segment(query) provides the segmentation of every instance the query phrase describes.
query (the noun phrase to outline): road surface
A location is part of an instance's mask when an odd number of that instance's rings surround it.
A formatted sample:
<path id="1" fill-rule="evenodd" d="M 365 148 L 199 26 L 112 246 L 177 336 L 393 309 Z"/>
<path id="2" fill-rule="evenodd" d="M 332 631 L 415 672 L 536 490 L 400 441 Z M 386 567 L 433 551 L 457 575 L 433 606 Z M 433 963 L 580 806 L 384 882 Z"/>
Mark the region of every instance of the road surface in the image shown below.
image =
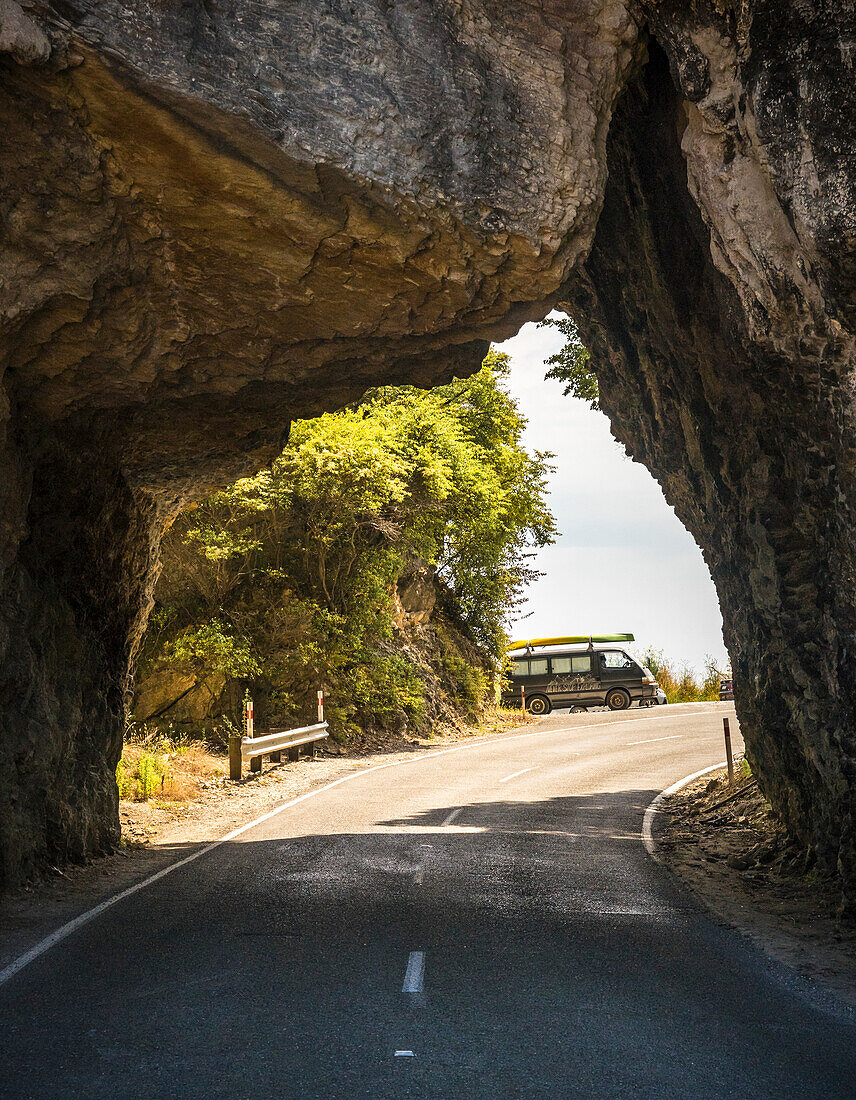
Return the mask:
<path id="1" fill-rule="evenodd" d="M 723 759 L 721 718 L 731 706 L 715 704 L 615 714 L 553 715 L 522 736 L 467 745 L 365 773 L 308 798 L 110 908 L 0 985 L 0 1096 L 85 1097 L 480 1098 L 849 1098 L 856 1096 L 856 1028 L 845 1010 L 812 995 L 791 972 L 770 962 L 736 932 L 717 926 L 648 855 L 639 838 L 644 811 L 663 786 Z"/>

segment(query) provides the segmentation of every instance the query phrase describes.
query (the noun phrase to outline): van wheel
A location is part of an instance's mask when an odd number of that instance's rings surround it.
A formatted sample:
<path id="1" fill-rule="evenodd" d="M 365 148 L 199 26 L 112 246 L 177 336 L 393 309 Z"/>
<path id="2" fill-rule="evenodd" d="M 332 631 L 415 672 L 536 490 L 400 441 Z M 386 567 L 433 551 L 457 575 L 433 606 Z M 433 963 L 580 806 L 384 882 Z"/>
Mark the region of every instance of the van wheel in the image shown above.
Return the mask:
<path id="1" fill-rule="evenodd" d="M 545 715 L 549 714 L 552 708 L 549 699 L 541 695 L 533 695 L 527 701 L 527 708 L 532 715 Z"/>
<path id="2" fill-rule="evenodd" d="M 631 700 L 629 695 L 624 689 L 615 689 L 610 691 L 607 697 L 607 706 L 612 710 L 622 710 L 626 709 L 630 706 Z"/>
<path id="3" fill-rule="evenodd" d="M 570 713 L 587 713 L 587 707 L 583 706 L 574 706 L 570 708 Z"/>

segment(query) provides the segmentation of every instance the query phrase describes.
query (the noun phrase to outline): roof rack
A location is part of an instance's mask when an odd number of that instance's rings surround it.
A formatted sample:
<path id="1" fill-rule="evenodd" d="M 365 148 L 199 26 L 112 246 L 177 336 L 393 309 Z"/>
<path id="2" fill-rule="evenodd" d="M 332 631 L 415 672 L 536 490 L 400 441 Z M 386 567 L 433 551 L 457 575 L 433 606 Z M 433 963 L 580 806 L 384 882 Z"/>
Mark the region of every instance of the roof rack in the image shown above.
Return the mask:
<path id="1" fill-rule="evenodd" d="M 585 635 L 557 637 L 523 640 L 511 642 L 508 647 L 508 651 L 523 649 L 531 650 L 536 647 L 545 647 L 557 645 L 586 644 L 590 647 L 595 643 L 612 642 L 631 642 L 635 640 L 633 633 L 617 633 L 613 634 Z"/>

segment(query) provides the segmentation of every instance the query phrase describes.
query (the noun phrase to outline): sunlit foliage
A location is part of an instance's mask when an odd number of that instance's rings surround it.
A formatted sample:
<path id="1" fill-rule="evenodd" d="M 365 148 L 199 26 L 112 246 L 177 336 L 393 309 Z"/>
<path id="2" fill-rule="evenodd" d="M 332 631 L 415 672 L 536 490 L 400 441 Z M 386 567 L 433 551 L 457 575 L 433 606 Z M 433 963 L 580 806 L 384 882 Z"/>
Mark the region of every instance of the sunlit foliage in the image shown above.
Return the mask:
<path id="1" fill-rule="evenodd" d="M 179 517 L 164 545 L 164 575 L 143 658 L 144 667 L 167 660 L 198 676 L 212 668 L 262 689 L 279 715 L 296 714 L 319 682 L 331 685 L 330 713 L 340 730 L 393 723 L 399 715 L 417 726 L 424 714 L 423 684 L 412 661 L 392 644 L 393 588 L 407 561 L 417 557 L 435 565 L 454 605 L 454 614 L 485 657 L 497 655 L 504 645 L 503 624 L 534 574 L 529 563 L 532 549 L 553 541 L 556 526 L 545 503 L 550 454 L 526 451 L 521 442 L 525 423 L 503 385 L 509 369 L 507 357 L 491 351 L 477 375 L 428 391 L 407 387 L 373 390 L 356 406 L 293 425 L 289 445 L 271 468 L 211 496 Z M 467 700 L 488 684 L 451 644 L 439 657 Z"/>
<path id="2" fill-rule="evenodd" d="M 556 379 L 565 383 L 564 394 L 585 400 L 594 409 L 599 409 L 599 394 L 597 378 L 591 366 L 591 358 L 588 350 L 584 345 L 573 320 L 567 316 L 549 317 L 540 323 L 538 327 L 554 327 L 565 337 L 565 343 L 559 351 L 546 359 L 545 364 L 550 367 L 544 377 Z"/>

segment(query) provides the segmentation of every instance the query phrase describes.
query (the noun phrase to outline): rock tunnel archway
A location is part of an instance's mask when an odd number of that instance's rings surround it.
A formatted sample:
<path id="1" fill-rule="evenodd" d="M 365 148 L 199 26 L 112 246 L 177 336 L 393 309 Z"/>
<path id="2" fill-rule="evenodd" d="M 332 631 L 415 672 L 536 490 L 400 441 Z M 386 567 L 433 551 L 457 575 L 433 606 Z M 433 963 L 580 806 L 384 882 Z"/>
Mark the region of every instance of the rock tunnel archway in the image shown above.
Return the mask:
<path id="1" fill-rule="evenodd" d="M 0 9 L 3 235 L 0 442 L 0 708 L 0 878 L 18 882 L 40 862 L 95 854 L 114 844 L 118 828 L 114 776 L 133 661 L 156 573 L 159 532 L 185 499 L 261 465 L 278 450 L 289 420 L 349 402 L 370 385 L 406 381 L 429 385 L 476 368 L 487 346 L 563 302 L 578 319 L 596 357 L 603 402 L 616 435 L 653 473 L 704 551 L 722 603 L 744 731 L 764 789 L 798 835 L 828 864 L 838 864 L 850 902 L 856 895 L 854 703 L 853 392 L 856 250 L 856 16 L 842 0 L 624 2 L 620 0 L 350 0 L 205 0 L 147 5 L 7 0 Z"/>

